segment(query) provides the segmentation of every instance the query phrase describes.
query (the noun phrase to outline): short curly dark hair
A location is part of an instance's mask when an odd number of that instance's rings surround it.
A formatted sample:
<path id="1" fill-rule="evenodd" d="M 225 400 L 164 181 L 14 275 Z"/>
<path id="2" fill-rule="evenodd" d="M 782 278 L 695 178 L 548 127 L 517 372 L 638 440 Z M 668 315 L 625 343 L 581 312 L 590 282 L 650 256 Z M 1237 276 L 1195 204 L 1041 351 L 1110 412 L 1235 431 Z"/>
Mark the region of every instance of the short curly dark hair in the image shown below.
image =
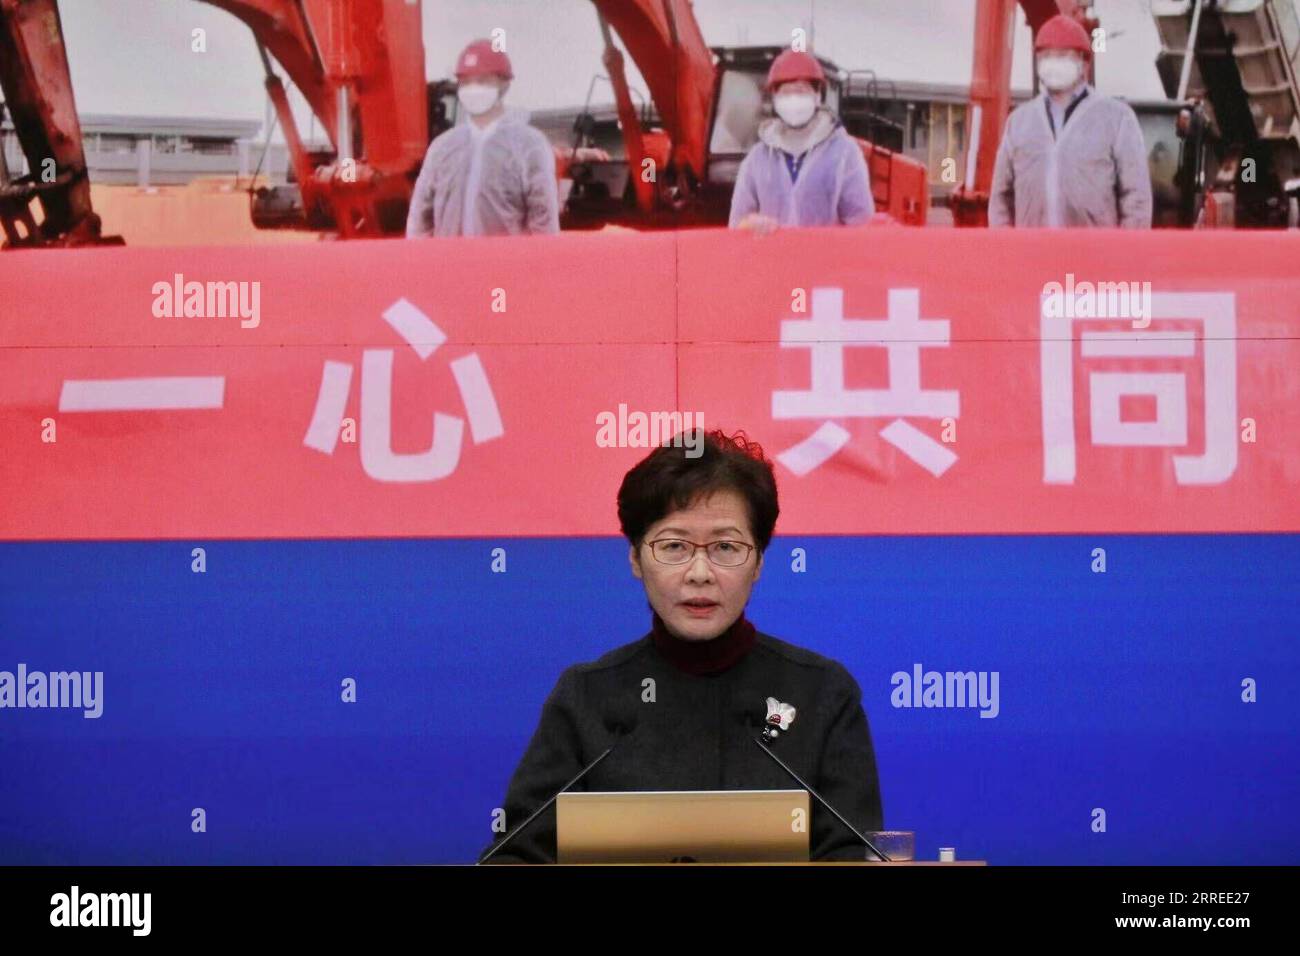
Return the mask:
<path id="1" fill-rule="evenodd" d="M 641 545 L 648 527 L 674 511 L 686 508 L 717 491 L 734 489 L 747 503 L 750 525 L 760 554 L 765 551 L 772 537 L 779 510 L 777 490 L 772 464 L 763 454 L 762 447 L 739 431 L 730 437 L 719 429 L 707 431 L 696 429 L 691 432 L 681 432 L 663 445 L 656 448 L 625 475 L 617 496 L 618 514 L 622 532 L 634 546 Z M 701 448 L 699 457 L 688 457 L 687 450 Z"/>

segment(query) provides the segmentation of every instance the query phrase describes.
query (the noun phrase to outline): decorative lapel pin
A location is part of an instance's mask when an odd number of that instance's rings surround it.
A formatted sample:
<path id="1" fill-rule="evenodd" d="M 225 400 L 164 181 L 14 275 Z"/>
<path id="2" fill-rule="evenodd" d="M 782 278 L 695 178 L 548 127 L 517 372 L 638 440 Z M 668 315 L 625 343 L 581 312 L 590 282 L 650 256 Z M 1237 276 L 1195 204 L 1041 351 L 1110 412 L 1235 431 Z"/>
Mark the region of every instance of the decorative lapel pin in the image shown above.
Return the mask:
<path id="1" fill-rule="evenodd" d="M 770 742 L 777 738 L 781 730 L 788 730 L 797 713 L 796 708 L 789 704 L 783 703 L 772 697 L 768 697 L 766 701 L 768 710 L 766 721 L 762 733 L 764 740 Z"/>

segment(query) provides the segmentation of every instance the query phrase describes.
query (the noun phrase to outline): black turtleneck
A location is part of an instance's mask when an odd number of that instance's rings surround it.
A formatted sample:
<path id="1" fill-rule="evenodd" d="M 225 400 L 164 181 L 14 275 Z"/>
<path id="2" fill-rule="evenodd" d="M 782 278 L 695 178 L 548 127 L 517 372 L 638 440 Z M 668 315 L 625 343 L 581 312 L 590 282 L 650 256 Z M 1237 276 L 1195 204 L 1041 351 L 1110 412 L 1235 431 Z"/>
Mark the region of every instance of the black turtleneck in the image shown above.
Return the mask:
<path id="1" fill-rule="evenodd" d="M 756 629 L 743 612 L 728 628 L 715 638 L 704 640 L 685 640 L 671 633 L 658 613 L 653 613 L 652 638 L 655 646 L 664 657 L 679 670 L 696 675 L 707 675 L 727 670 L 742 659 L 754 646 L 756 639 Z"/>

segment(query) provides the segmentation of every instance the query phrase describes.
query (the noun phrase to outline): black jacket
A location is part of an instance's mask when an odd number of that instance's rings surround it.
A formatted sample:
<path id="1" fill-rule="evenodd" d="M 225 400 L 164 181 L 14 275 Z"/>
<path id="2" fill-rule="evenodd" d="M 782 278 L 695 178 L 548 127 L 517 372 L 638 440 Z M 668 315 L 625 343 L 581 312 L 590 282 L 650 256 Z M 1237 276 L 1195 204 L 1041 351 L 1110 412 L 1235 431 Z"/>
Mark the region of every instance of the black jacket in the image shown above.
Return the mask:
<path id="1" fill-rule="evenodd" d="M 883 813 L 872 741 L 857 682 L 840 663 L 760 632 L 752 648 L 740 661 L 721 673 L 699 676 L 675 668 L 657 649 L 650 634 L 607 653 L 594 662 L 566 667 L 545 702 L 539 724 L 509 784 L 504 804 L 506 830 L 514 829 L 630 727 L 631 732 L 610 755 L 572 788 L 587 791 L 797 790 L 799 785 L 753 742 L 767 716 L 768 696 L 797 708 L 794 720 L 771 744 L 772 750 L 861 831 L 883 829 Z M 811 797 L 810 857 L 814 860 L 861 860 L 869 857 L 860 840 Z M 553 804 L 488 862 L 556 862 L 556 816 Z"/>

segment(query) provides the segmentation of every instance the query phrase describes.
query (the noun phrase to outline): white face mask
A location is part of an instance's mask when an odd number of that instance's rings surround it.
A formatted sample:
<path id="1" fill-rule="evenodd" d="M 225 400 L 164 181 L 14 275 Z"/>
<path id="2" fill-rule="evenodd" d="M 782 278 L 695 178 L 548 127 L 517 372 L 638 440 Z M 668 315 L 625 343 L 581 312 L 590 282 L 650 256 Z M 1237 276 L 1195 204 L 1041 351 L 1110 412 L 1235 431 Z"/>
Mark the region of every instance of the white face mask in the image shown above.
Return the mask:
<path id="1" fill-rule="evenodd" d="M 496 87 L 484 84 L 474 83 L 459 86 L 457 93 L 458 100 L 470 115 L 477 116 L 487 112 L 495 106 L 501 94 Z"/>
<path id="2" fill-rule="evenodd" d="M 779 93 L 774 96 L 773 101 L 775 112 L 787 125 L 797 128 L 806 125 L 811 119 L 816 111 L 818 101 L 814 95 L 806 93 Z"/>
<path id="3" fill-rule="evenodd" d="M 1059 92 L 1072 88 L 1081 77 L 1081 64 L 1071 56 L 1052 55 L 1039 57 L 1037 71 L 1040 81 L 1046 89 L 1052 92 Z"/>

